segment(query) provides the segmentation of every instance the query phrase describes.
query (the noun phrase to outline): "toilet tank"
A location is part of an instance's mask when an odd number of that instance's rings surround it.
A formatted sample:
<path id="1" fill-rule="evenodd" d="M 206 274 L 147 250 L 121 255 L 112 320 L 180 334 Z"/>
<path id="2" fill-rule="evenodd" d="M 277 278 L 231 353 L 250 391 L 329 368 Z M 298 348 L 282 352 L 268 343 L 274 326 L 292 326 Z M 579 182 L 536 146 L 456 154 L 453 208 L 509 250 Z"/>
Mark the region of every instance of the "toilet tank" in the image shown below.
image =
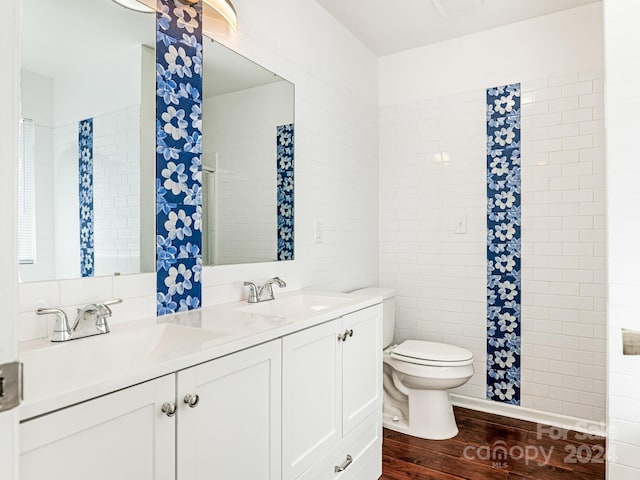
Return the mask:
<path id="1" fill-rule="evenodd" d="M 382 296 L 383 300 L 383 333 L 382 331 L 383 348 L 385 348 L 393 342 L 395 322 L 395 290 L 390 288 L 379 288 L 373 287 L 356 290 L 350 293 L 356 294 Z"/>

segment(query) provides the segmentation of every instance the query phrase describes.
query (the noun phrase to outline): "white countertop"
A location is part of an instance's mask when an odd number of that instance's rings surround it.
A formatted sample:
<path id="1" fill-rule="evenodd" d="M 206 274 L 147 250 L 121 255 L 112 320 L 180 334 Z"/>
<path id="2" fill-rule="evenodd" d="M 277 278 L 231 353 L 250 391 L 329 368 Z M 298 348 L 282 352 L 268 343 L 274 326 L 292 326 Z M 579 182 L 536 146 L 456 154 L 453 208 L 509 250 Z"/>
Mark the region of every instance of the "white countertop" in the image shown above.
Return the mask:
<path id="1" fill-rule="evenodd" d="M 20 360 L 24 365 L 24 400 L 19 409 L 19 418 L 24 420 L 165 375 L 299 331 L 382 302 L 382 297 L 351 294 L 304 292 L 280 294 L 275 301 L 249 304 L 245 301 L 222 304 L 168 316 L 116 324 L 111 327 L 111 333 L 62 343 L 52 343 L 48 339 L 21 343 L 20 348 Z"/>

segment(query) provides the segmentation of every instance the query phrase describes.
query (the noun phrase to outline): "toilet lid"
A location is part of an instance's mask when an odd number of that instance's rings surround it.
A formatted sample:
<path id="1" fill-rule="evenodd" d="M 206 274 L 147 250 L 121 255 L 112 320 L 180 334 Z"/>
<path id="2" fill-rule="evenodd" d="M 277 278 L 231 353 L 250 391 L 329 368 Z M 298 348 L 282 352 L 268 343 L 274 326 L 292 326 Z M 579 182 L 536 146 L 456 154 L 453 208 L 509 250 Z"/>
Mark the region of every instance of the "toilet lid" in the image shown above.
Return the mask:
<path id="1" fill-rule="evenodd" d="M 394 348 L 391 356 L 395 358 L 402 357 L 407 357 L 408 362 L 412 359 L 446 363 L 453 362 L 465 362 L 473 359 L 473 354 L 468 350 L 452 345 L 442 343 L 414 340 L 407 340 Z"/>

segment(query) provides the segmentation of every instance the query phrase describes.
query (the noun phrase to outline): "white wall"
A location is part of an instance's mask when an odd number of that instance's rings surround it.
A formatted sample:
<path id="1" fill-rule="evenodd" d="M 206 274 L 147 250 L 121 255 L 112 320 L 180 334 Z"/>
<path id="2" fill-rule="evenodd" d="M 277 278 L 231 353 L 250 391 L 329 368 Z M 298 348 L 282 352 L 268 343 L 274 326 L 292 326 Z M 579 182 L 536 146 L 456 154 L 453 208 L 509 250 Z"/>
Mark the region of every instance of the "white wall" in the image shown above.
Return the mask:
<path id="1" fill-rule="evenodd" d="M 640 44 L 640 4 L 631 0 L 605 0 L 604 9 L 606 70 L 607 172 L 608 203 L 607 210 L 608 232 L 608 411 L 609 443 L 608 479 L 616 480 L 634 480 L 640 477 L 640 357 L 624 357 L 622 353 L 621 328 L 640 330 L 638 311 L 640 304 L 640 277 L 638 273 L 640 266 L 640 221 L 638 209 L 640 202 L 640 165 L 637 160 L 640 149 L 637 140 L 640 127 L 640 91 L 637 87 L 640 81 L 639 52 L 632 46 Z"/>
<path id="2" fill-rule="evenodd" d="M 522 81 L 522 406 L 550 414 L 601 421 L 605 418 L 604 208 L 603 95 L 601 4 L 592 5 L 381 58 L 380 62 L 380 284 L 396 288 L 398 294 L 397 339 L 420 338 L 461 345 L 474 351 L 476 376 L 457 393 L 482 399 L 486 396 L 486 149 L 485 88 Z M 466 234 L 453 233 L 458 220 L 467 221 Z"/>
<path id="3" fill-rule="evenodd" d="M 594 59 L 600 59 L 597 66 L 601 66 L 603 52 L 602 35 L 601 3 L 594 3 L 581 8 L 573 9 L 452 40 L 410 50 L 380 58 L 380 105 L 384 106 L 449 95 L 472 90 L 480 85 L 493 86 L 525 79 L 536 79 L 547 74 L 582 71 L 594 69 Z M 418 59 L 420 68 L 415 68 Z"/>
<path id="4" fill-rule="evenodd" d="M 17 284 L 18 272 L 16 239 L 17 235 L 18 175 L 18 128 L 20 111 L 19 94 L 20 90 L 19 55 L 20 50 L 18 38 L 21 1 L 11 0 L 3 3 L 3 14 L 0 18 L 0 43 L 8 49 L 3 64 L 4 75 L 0 76 L 0 104 L 4 106 L 0 111 L 0 129 L 3 133 L 3 139 L 0 143 L 0 160 L 3 166 L 3 174 L 0 178 L 0 188 L 3 193 L 3 201 L 0 207 L 0 213 L 5 222 L 0 240 L 0 261 L 3 273 L 0 277 L 0 301 L 3 307 L 3 314 L 0 318 L 0 363 L 16 361 L 18 352 L 17 336 L 19 327 L 16 322 L 18 289 Z M 16 410 L 0 413 L 0 464 L 3 468 L 2 475 L 8 480 L 18 480 L 18 415 Z"/>
<path id="5" fill-rule="evenodd" d="M 140 272 L 140 212 L 140 131 L 139 127 L 141 96 L 141 52 L 142 46 L 136 46 L 101 59 L 95 59 L 86 66 L 78 70 L 69 69 L 66 76 L 54 79 L 53 113 L 54 119 L 54 146 L 55 210 L 53 216 L 56 220 L 56 276 L 51 278 L 74 278 L 80 276 L 80 254 L 78 208 L 78 121 L 94 117 L 94 190 L 95 274 Z M 99 230 L 106 225 L 110 231 Z M 106 192 L 111 198 L 103 198 Z"/>
<path id="6" fill-rule="evenodd" d="M 296 87 L 296 198 L 296 261 L 234 266 L 206 267 L 203 274 L 203 305 L 246 297 L 242 280 L 259 280 L 279 275 L 293 288 L 306 287 L 344 291 L 378 283 L 378 200 L 377 59 L 313 0 L 234 0 L 240 22 L 239 33 L 220 33 L 217 40 L 293 82 Z M 155 315 L 155 274 L 24 284 L 20 285 L 21 339 L 47 336 L 47 323 L 32 312 L 41 304 L 68 306 L 119 296 L 126 300 L 123 304 L 115 306 L 113 323 L 123 320 Z M 325 231 L 324 244 L 312 244 L 312 227 L 314 219 L 321 221 Z"/>
<path id="7" fill-rule="evenodd" d="M 203 99 L 203 165 L 216 168 L 215 178 L 216 186 L 215 199 L 206 200 L 213 211 L 216 222 L 209 222 L 209 233 L 203 237 L 216 252 L 215 265 L 267 261 L 274 261 L 277 257 L 277 172 L 276 129 L 278 125 L 290 124 L 294 122 L 293 87 L 289 82 L 280 82 Z M 208 178 L 203 171 L 203 185 Z"/>
<path id="8" fill-rule="evenodd" d="M 141 55 L 145 53 L 145 47 L 136 46 L 79 71 L 68 71 L 65 77 L 51 78 L 26 71 L 22 72 L 23 96 L 22 115 L 34 119 L 36 126 L 36 237 L 37 256 L 35 265 L 23 265 L 20 269 L 22 282 L 58 278 L 72 278 L 80 276 L 78 206 L 78 121 L 90 117 L 94 118 L 94 175 L 96 226 L 96 271 L 98 275 L 116 272 L 127 273 L 140 271 L 140 154 Z M 116 196 L 104 201 L 105 192 L 115 192 Z M 153 173 L 148 173 L 153 185 Z"/>
<path id="9" fill-rule="evenodd" d="M 133 106 L 94 117 L 94 156 L 93 161 L 94 183 L 94 219 L 95 275 L 102 275 L 140 273 L 141 269 L 140 247 L 141 223 L 140 126 L 140 104 L 134 104 Z"/>
<path id="10" fill-rule="evenodd" d="M 54 217 L 51 213 L 51 209 L 54 202 L 53 140 L 53 111 L 52 107 L 53 89 L 53 79 L 27 71 L 21 71 L 21 85 L 24 99 L 21 110 L 21 117 L 32 119 L 34 123 L 35 199 L 37 225 L 35 242 L 36 248 L 36 263 L 20 265 L 20 281 L 30 281 L 55 277 L 55 254 Z"/>
<path id="11" fill-rule="evenodd" d="M 53 130 L 53 146 L 52 165 L 54 184 L 54 199 L 52 204 L 48 205 L 49 209 L 48 215 L 55 220 L 54 224 L 55 260 L 55 276 L 49 278 L 74 278 L 80 276 L 80 242 L 78 168 L 78 121 L 88 117 L 80 117 L 74 122 L 56 125 Z M 36 230 L 39 225 L 39 219 L 36 219 Z M 49 280 L 46 278 L 38 280 Z"/>
<path id="12" fill-rule="evenodd" d="M 115 53 L 104 58 L 94 58 L 74 69 L 74 65 L 69 65 L 66 76 L 55 79 L 53 106 L 55 125 L 62 125 L 74 123 L 86 118 L 98 116 L 125 108 L 134 105 L 140 104 L 141 88 L 141 50 L 142 46 L 138 45 Z"/>

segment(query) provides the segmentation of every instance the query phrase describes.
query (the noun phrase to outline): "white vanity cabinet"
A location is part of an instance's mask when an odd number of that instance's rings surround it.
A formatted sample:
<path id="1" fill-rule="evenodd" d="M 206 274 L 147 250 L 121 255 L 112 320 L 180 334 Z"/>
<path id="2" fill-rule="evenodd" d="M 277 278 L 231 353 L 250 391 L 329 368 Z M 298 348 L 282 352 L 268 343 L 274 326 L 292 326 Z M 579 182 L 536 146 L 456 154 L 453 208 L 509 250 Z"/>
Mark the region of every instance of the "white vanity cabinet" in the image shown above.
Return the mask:
<path id="1" fill-rule="evenodd" d="M 283 450 L 283 480 L 302 479 L 341 479 L 356 478 L 360 480 L 377 479 L 381 473 L 382 344 L 381 335 L 382 305 L 376 305 L 283 338 L 283 396 L 282 400 Z"/>
<path id="2" fill-rule="evenodd" d="M 283 298 L 282 305 L 290 310 L 291 322 L 280 322 L 280 317 L 224 310 L 231 318 L 238 319 L 238 328 L 251 328 L 252 337 L 236 337 L 225 344 L 210 344 L 212 331 L 174 325 L 170 328 L 152 323 L 147 330 L 134 330 L 92 343 L 45 347 L 26 354 L 25 372 L 39 371 L 38 381 L 31 384 L 32 394 L 20 426 L 20 480 L 64 479 L 69 480 L 206 480 L 214 477 L 229 480 L 377 480 L 381 474 L 382 340 L 382 306 L 369 299 L 328 297 L 327 304 L 335 300 L 341 310 L 317 314 L 327 308 L 323 297 L 308 295 L 299 301 L 297 297 Z M 91 362 L 97 348 L 115 348 L 113 344 L 136 345 L 142 338 L 140 371 L 135 361 L 104 365 Z M 48 366 L 72 360 L 84 368 L 52 379 Z M 90 367 L 111 373 L 96 379 Z M 311 305 L 314 317 L 305 317 L 305 301 Z M 252 308 L 277 310 L 277 302 Z M 147 338 L 153 347 L 145 350 Z M 46 397 L 52 389 L 56 395 Z"/>
<path id="3" fill-rule="evenodd" d="M 178 385 L 177 474 L 178 480 L 202 480 L 214 478 L 229 480 L 279 480 L 281 476 L 281 457 L 280 453 L 281 431 L 281 340 L 275 340 L 183 371 L 178 374 Z"/>
<path id="4" fill-rule="evenodd" d="M 170 480 L 175 478 L 175 417 L 167 417 L 161 410 L 162 403 L 173 400 L 175 393 L 175 375 L 169 375 L 20 423 L 20 480 L 60 479 L 77 480 Z"/>
<path id="5" fill-rule="evenodd" d="M 278 339 L 92 400 L 23 422 L 20 427 L 21 480 L 41 480 L 45 478 L 72 480 L 140 480 L 209 479 L 212 475 L 227 480 L 280 480 L 280 447 L 281 343 Z M 176 408 L 175 415 L 170 416 L 161 409 L 164 403 Z"/>

